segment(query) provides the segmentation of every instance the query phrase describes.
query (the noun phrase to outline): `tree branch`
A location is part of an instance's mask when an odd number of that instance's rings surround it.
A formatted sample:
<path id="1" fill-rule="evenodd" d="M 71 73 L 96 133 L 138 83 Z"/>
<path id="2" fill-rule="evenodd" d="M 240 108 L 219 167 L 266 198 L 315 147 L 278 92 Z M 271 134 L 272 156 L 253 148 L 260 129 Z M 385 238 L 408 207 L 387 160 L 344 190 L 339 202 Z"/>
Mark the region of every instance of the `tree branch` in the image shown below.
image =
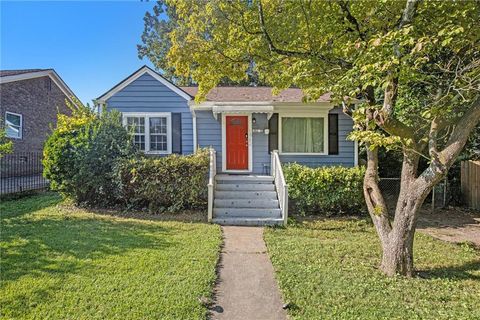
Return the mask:
<path id="1" fill-rule="evenodd" d="M 413 21 L 414 16 L 417 10 L 419 3 L 423 0 L 407 0 L 407 2 L 402 15 L 398 23 L 398 27 L 396 28 L 400 29 L 409 24 Z"/>
<path id="2" fill-rule="evenodd" d="M 397 97 L 398 87 L 398 78 L 394 77 L 389 80 L 387 85 L 385 89 L 384 98 L 384 102 L 382 108 L 374 113 L 374 119 L 377 124 L 384 130 L 391 135 L 399 136 L 404 139 L 409 139 L 415 146 L 417 141 L 414 133 L 414 129 L 410 127 L 398 120 L 394 118 L 393 114 L 396 101 Z"/>
<path id="3" fill-rule="evenodd" d="M 470 107 L 458 121 L 455 126 L 450 136 L 444 149 L 440 152 L 439 157 L 441 162 L 446 166 L 450 167 L 453 162 L 461 151 L 466 143 L 471 132 L 480 122 L 480 94 Z"/>
<path id="4" fill-rule="evenodd" d="M 382 245 L 388 241 L 389 234 L 392 229 L 388 216 L 388 209 L 386 205 L 380 189 L 378 185 L 378 148 L 371 150 L 369 144 L 366 144 L 367 156 L 367 167 L 364 179 L 364 195 L 369 213 L 377 231 L 382 241 Z"/>
<path id="5" fill-rule="evenodd" d="M 267 30 L 264 15 L 262 2 L 263 1 L 259 0 L 258 3 L 259 18 L 260 28 L 267 42 L 270 51 L 282 55 L 293 57 L 298 57 L 302 58 L 309 57 L 315 57 L 328 63 L 332 64 L 332 60 L 317 52 L 307 51 L 300 51 L 284 49 L 279 48 L 274 44 L 272 39 L 270 35 Z M 350 67 L 351 65 L 350 63 L 344 60 L 340 59 L 336 59 L 335 63 L 340 65 L 343 67 Z"/>
<path id="6" fill-rule="evenodd" d="M 358 21 L 352 14 L 349 7 L 349 1 L 339 1 L 338 3 L 342 10 L 345 14 L 346 19 L 352 24 L 354 25 L 356 30 L 358 33 L 361 40 L 365 41 L 366 37 L 364 32 L 361 31 Z"/>

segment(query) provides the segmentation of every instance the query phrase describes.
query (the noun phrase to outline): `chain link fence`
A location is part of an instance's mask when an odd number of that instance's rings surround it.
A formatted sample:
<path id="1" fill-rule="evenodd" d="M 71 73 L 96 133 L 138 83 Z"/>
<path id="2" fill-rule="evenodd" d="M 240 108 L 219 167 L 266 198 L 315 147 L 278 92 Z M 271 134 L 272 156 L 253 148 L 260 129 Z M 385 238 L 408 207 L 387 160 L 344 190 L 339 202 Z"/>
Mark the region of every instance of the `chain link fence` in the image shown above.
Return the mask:
<path id="1" fill-rule="evenodd" d="M 432 212 L 438 208 L 443 208 L 447 206 L 452 197 L 450 193 L 451 193 L 451 189 L 449 187 L 448 179 L 444 179 L 439 183 L 435 186 L 431 193 L 427 197 L 425 201 L 425 205 L 430 205 Z M 383 195 L 389 211 L 393 211 L 396 206 L 400 190 L 401 180 L 400 178 L 380 178 L 379 183 L 379 187 Z"/>

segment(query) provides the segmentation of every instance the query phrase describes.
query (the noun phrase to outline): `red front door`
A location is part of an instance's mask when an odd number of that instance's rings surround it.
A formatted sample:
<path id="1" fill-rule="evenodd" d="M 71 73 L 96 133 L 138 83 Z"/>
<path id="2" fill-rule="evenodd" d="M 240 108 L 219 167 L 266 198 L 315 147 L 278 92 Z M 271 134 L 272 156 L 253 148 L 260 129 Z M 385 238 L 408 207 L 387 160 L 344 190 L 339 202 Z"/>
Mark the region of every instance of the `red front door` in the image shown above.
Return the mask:
<path id="1" fill-rule="evenodd" d="M 248 116 L 225 116 L 226 124 L 226 170 L 248 170 Z"/>

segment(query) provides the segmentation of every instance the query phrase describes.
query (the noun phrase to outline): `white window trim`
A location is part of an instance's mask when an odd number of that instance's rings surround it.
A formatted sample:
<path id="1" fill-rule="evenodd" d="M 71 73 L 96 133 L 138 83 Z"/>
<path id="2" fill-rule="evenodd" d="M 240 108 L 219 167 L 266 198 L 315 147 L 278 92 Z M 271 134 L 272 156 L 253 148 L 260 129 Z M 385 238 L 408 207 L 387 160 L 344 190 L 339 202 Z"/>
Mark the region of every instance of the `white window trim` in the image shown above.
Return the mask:
<path id="1" fill-rule="evenodd" d="M 5 123 L 5 135 L 7 138 L 16 139 L 20 140 L 23 139 L 23 116 L 24 115 L 16 113 L 7 111 L 5 113 L 4 125 Z M 20 136 L 18 137 L 13 137 L 8 135 L 7 132 L 7 116 L 8 114 L 21 117 L 20 118 L 20 126 L 19 130 Z"/>
<path id="2" fill-rule="evenodd" d="M 127 117 L 141 117 L 145 118 L 145 149 L 143 152 L 146 154 L 172 154 L 172 126 L 171 113 L 167 112 L 149 112 L 145 113 L 133 112 L 122 112 L 122 121 L 124 126 L 127 126 Z M 167 117 L 167 151 L 150 151 L 150 124 L 149 117 Z"/>
<path id="3" fill-rule="evenodd" d="M 328 155 L 328 112 L 326 113 L 279 113 L 279 133 L 278 137 L 279 155 L 293 155 L 295 156 L 300 155 L 310 156 L 321 155 Z M 291 117 L 306 118 L 324 118 L 324 152 L 319 153 L 315 152 L 310 153 L 308 152 L 284 152 L 282 148 L 282 118 L 293 118 Z"/>
<path id="4" fill-rule="evenodd" d="M 235 173 L 247 173 L 252 172 L 253 168 L 252 133 L 252 113 L 245 114 L 237 113 L 222 113 L 222 168 L 222 172 Z M 230 170 L 226 169 L 226 160 L 227 156 L 226 149 L 226 116 L 247 116 L 248 126 L 248 170 Z"/>

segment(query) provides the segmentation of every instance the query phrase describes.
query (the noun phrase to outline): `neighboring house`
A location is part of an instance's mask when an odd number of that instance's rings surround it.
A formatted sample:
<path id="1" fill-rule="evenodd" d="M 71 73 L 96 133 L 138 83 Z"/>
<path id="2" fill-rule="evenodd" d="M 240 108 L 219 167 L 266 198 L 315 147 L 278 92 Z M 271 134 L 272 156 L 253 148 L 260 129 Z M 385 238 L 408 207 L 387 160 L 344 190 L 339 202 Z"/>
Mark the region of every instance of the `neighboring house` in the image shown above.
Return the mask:
<path id="1" fill-rule="evenodd" d="M 58 112 L 70 115 L 70 110 L 66 107 L 65 100 L 76 96 L 53 69 L 29 69 L 25 70 L 0 70 L 0 117 L 6 132 L 6 136 L 13 141 L 13 153 L 3 157 L 0 162 L 0 194 L 21 191 L 45 186 L 46 182 L 41 177 L 42 167 L 41 162 L 43 146 L 52 129 L 56 124 Z"/>
<path id="2" fill-rule="evenodd" d="M 193 100 L 197 91 L 197 87 L 178 87 L 145 65 L 97 99 L 96 104 L 109 110 L 116 109 L 122 112 L 124 124 L 135 128 L 135 144 L 147 154 L 191 154 L 199 147 L 212 147 L 216 152 L 216 173 L 215 204 L 211 198 L 211 214 L 216 221 L 226 223 L 258 224 L 259 217 L 267 217 L 269 223 L 275 224 L 286 217 L 286 210 L 281 207 L 286 197 L 279 181 L 281 165 L 276 166 L 272 151 L 278 150 L 277 161 L 282 163 L 295 162 L 313 167 L 331 165 L 356 166 L 358 161 L 357 144 L 346 139 L 353 126 L 352 120 L 330 102 L 328 93 L 315 102 L 302 103 L 303 95 L 301 89 L 288 89 L 273 97 L 271 87 L 217 87 L 208 94 L 204 102 L 197 104 Z M 234 221 L 227 219 L 240 218 Z"/>
<path id="3" fill-rule="evenodd" d="M 74 94 L 65 83 L 53 69 L 29 69 L 27 70 L 4 70 L 0 71 L 0 117 L 4 123 L 7 137 L 11 139 L 14 143 L 14 153 L 31 152 L 41 152 L 45 141 L 48 135 L 51 131 L 51 126 L 56 126 L 57 116 L 57 112 L 69 114 L 70 110 L 66 107 L 65 100 L 76 96 Z"/>

